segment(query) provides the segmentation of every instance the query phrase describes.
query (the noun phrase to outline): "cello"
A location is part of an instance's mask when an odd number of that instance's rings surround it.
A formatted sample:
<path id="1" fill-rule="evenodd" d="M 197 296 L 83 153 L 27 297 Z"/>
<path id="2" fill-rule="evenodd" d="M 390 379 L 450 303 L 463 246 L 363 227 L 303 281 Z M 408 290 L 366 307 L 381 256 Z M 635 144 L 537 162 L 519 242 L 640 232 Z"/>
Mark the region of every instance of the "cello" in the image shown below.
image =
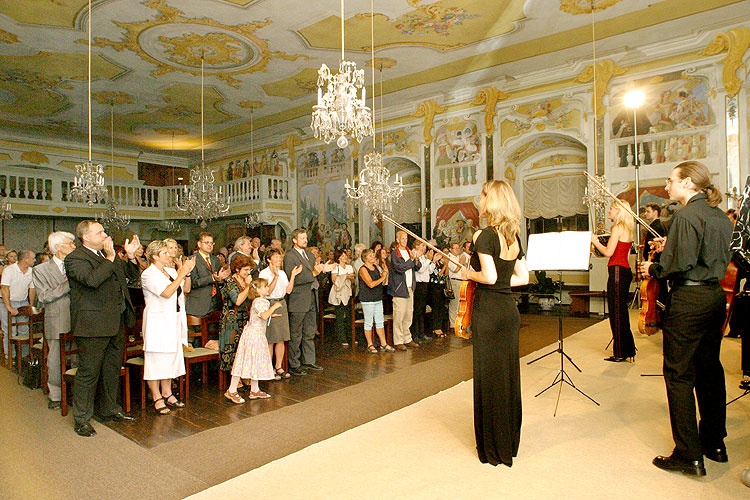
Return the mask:
<path id="1" fill-rule="evenodd" d="M 467 339 L 471 338 L 471 331 L 470 324 L 474 293 L 476 287 L 476 283 L 466 279 L 462 284 L 459 296 L 460 302 L 454 331 L 456 335 L 462 338 Z M 464 266 L 450 255 L 445 253 L 432 245 L 427 241 L 395 221 L 386 215 L 380 214 L 381 218 L 385 220 L 414 238 L 423 243 L 429 248 L 435 251 L 454 264 L 463 268 Z"/>

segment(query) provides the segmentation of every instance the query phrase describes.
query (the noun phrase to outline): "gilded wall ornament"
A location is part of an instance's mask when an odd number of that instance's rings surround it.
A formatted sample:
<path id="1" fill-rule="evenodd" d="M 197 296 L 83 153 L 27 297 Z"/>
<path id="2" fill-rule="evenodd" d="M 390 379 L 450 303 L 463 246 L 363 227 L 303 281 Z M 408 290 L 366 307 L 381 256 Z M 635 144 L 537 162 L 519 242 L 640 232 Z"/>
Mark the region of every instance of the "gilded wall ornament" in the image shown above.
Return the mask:
<path id="1" fill-rule="evenodd" d="M 15 43 L 19 43 L 19 40 L 15 34 L 2 30 L 0 30 L 0 43 L 10 44 Z"/>
<path id="2" fill-rule="evenodd" d="M 295 148 L 302 145 L 302 142 L 298 135 L 294 134 L 288 136 L 282 146 L 288 150 L 289 166 L 292 171 L 296 168 L 295 153 Z"/>
<path id="3" fill-rule="evenodd" d="M 623 0 L 560 0 L 560 11 L 575 15 L 580 14 L 589 14 L 592 12 L 600 12 L 622 1 Z"/>
<path id="4" fill-rule="evenodd" d="M 624 74 L 629 69 L 620 67 L 613 60 L 600 60 L 596 66 L 596 81 L 594 84 L 594 92 L 592 96 L 592 106 L 596 111 L 596 119 L 599 120 L 603 118 L 606 109 L 603 103 L 603 98 L 607 91 L 609 81 L 615 76 Z M 594 68 L 593 64 L 589 64 L 575 80 L 576 82 L 585 83 L 593 81 L 594 77 Z"/>
<path id="5" fill-rule="evenodd" d="M 510 94 L 503 92 L 492 86 L 490 86 L 481 90 L 471 103 L 477 105 L 485 104 L 484 110 L 485 114 L 484 120 L 486 135 L 492 135 L 495 129 L 494 120 L 496 113 L 495 109 L 497 102 L 508 98 Z"/>
<path id="6" fill-rule="evenodd" d="M 722 72 L 722 82 L 729 97 L 733 97 L 737 95 L 742 85 L 742 80 L 737 77 L 737 70 L 741 67 L 747 66 L 742 63 L 742 59 L 747 50 L 750 45 L 750 28 L 743 27 L 741 28 L 735 28 L 729 31 L 717 34 L 713 41 L 704 49 L 698 53 L 701 55 L 710 56 L 719 54 L 726 51 L 728 55 L 719 62 L 724 64 Z"/>
<path id="7" fill-rule="evenodd" d="M 433 139 L 431 132 L 435 115 L 442 113 L 447 109 L 437 104 L 434 100 L 428 100 L 419 105 L 416 111 L 412 116 L 417 118 L 424 117 L 423 121 L 424 125 L 423 134 L 426 146 L 430 146 Z"/>
<path id="8" fill-rule="evenodd" d="M 206 74 L 215 76 L 233 87 L 239 88 L 242 82 L 234 76 L 265 70 L 272 59 L 281 59 L 291 61 L 310 58 L 304 55 L 270 50 L 268 41 L 257 36 L 256 31 L 270 24 L 272 20 L 255 21 L 238 25 L 228 25 L 206 17 L 189 18 L 181 10 L 168 6 L 166 0 L 150 0 L 142 4 L 158 12 L 154 19 L 132 22 L 112 22 L 125 31 L 121 42 L 99 37 L 91 44 L 100 47 L 110 47 L 118 51 L 128 50 L 157 67 L 151 74 L 154 78 L 177 70 L 196 76 L 200 74 L 200 60 L 202 55 L 207 65 Z"/>
<path id="9" fill-rule="evenodd" d="M 33 151 L 27 151 L 21 154 L 21 160 L 26 161 L 32 164 L 38 165 L 45 164 L 49 164 L 49 158 L 41 152 Z"/>

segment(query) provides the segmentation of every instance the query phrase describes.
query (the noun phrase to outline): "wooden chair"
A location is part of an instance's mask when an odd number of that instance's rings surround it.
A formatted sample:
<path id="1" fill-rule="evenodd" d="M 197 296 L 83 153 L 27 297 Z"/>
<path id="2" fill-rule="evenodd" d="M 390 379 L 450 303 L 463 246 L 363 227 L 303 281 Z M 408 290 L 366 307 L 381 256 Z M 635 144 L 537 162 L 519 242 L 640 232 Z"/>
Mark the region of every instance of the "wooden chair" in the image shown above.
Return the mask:
<path id="1" fill-rule="evenodd" d="M 185 361 L 186 375 L 179 380 L 180 394 L 185 401 L 189 395 L 189 383 L 192 364 L 202 364 L 202 378 L 205 384 L 208 374 L 208 363 L 214 360 L 219 361 L 219 354 L 218 350 L 208 349 L 204 347 L 208 341 L 210 336 L 218 336 L 220 333 L 220 323 L 222 315 L 222 310 L 217 310 L 204 317 L 187 316 L 187 320 L 188 326 L 200 326 L 200 333 L 187 334 L 193 337 L 201 336 L 201 347 L 196 348 L 192 351 L 184 352 Z M 225 373 L 219 369 L 219 386 L 223 390 L 226 380 Z"/>
<path id="2" fill-rule="evenodd" d="M 67 366 L 70 362 L 69 355 L 78 354 L 78 349 L 75 338 L 71 331 L 60 335 L 60 350 L 61 380 L 61 415 L 66 416 L 68 412 L 67 382 L 72 383 L 77 371 L 77 366 Z M 123 404 L 125 412 L 131 412 L 130 379 L 129 370 L 121 365 L 120 376 L 123 381 L 122 393 Z"/>
<path id="3" fill-rule="evenodd" d="M 32 355 L 32 348 L 35 343 L 44 336 L 44 310 L 38 310 L 30 306 L 23 306 L 18 309 L 19 314 L 13 317 L 8 311 L 8 333 L 9 347 L 7 355 L 8 357 L 7 361 L 9 368 L 13 369 L 13 359 L 12 355 L 14 346 L 16 353 L 16 370 L 20 370 L 22 355 L 22 347 L 24 344 L 28 346 L 29 354 Z M 12 335 L 13 328 L 26 325 L 29 327 L 29 333 L 16 336 Z"/>
<path id="4" fill-rule="evenodd" d="M 46 395 L 50 392 L 47 383 L 48 378 L 47 363 L 47 356 L 49 348 L 49 345 L 46 339 L 43 335 L 40 341 L 36 342 L 32 347 L 30 351 L 33 357 L 38 357 L 41 368 L 41 374 L 40 381 L 42 392 Z"/>

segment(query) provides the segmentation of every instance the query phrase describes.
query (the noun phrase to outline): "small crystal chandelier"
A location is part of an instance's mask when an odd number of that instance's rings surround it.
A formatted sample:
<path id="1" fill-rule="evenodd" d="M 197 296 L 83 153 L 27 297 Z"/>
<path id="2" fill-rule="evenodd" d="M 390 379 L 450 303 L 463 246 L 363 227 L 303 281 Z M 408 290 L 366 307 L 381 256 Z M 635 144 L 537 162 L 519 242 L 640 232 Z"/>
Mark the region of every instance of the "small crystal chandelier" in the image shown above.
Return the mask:
<path id="1" fill-rule="evenodd" d="M 220 216 L 228 211 L 230 207 L 229 197 L 224 192 L 222 188 L 216 186 L 213 170 L 205 165 L 204 156 L 204 64 L 203 55 L 201 55 L 201 162 L 190 171 L 190 184 L 184 187 L 182 194 L 177 203 L 177 208 L 196 220 L 204 229 L 209 221 Z"/>
<path id="2" fill-rule="evenodd" d="M 391 173 L 387 167 L 383 166 L 381 152 L 371 152 L 365 155 L 365 167 L 359 174 L 359 185 L 355 187 L 346 180 L 345 187 L 347 196 L 352 199 L 361 199 L 364 206 L 370 210 L 373 222 L 376 222 L 381 215 L 391 215 L 393 203 L 397 202 L 403 192 L 403 184 L 398 174 L 395 174 L 394 183 L 390 184 Z"/>
<path id="3" fill-rule="evenodd" d="M 252 194 L 254 191 L 254 179 L 255 169 L 254 146 L 253 112 L 254 108 L 251 104 L 250 111 L 251 115 L 250 120 L 250 164 L 251 162 L 250 170 L 251 176 L 250 185 Z M 263 220 L 262 213 L 255 211 L 250 211 L 243 221 L 245 226 L 250 229 L 263 225 Z"/>
<path id="4" fill-rule="evenodd" d="M 8 220 L 14 218 L 11 210 L 11 205 L 10 201 L 6 198 L 2 198 L 0 201 L 0 220 Z"/>
<path id="5" fill-rule="evenodd" d="M 328 144 L 338 135 L 337 146 L 343 149 L 348 145 L 347 135 L 351 136 L 359 143 L 364 137 L 372 134 L 373 124 L 371 111 L 365 104 L 364 70 L 357 70 L 356 62 L 344 60 L 344 0 L 341 0 L 341 58 L 338 74 L 332 74 L 327 65 L 323 63 L 318 72 L 318 95 L 317 104 L 313 108 L 311 127 L 314 132 L 314 137 L 320 139 Z M 361 98 L 356 97 L 359 89 L 361 89 Z"/>
<path id="6" fill-rule="evenodd" d="M 159 225 L 159 229 L 164 232 L 173 233 L 178 233 L 182 231 L 182 225 L 178 221 L 173 219 L 165 220 L 160 221 Z"/>
<path id="7" fill-rule="evenodd" d="M 248 228 L 254 228 L 263 225 L 263 221 L 260 212 L 253 211 L 246 216 L 243 221 L 244 225 Z"/>
<path id="8" fill-rule="evenodd" d="M 381 152 L 375 151 L 376 137 L 373 129 L 371 131 L 373 146 L 373 151 L 364 156 L 365 168 L 359 174 L 359 185 L 355 187 L 346 180 L 345 185 L 346 193 L 349 198 L 361 201 L 364 206 L 370 210 L 373 222 L 377 222 L 381 215 L 391 215 L 393 204 L 398 202 L 403 192 L 403 184 L 398 174 L 396 174 L 393 184 L 390 183 L 391 172 L 383 164 Z M 373 0 L 371 0 L 371 58 L 373 78 L 373 107 L 374 109 L 375 83 L 374 32 L 374 11 Z M 381 121 L 382 119 L 382 87 L 381 89 Z M 381 149 L 383 144 L 382 133 L 381 134 Z"/>
<path id="9" fill-rule="evenodd" d="M 114 157 L 113 153 L 114 147 L 114 135 L 113 104 L 110 102 L 111 110 L 111 159 L 110 164 L 112 172 L 111 173 L 112 195 L 109 200 L 106 212 L 97 216 L 97 221 L 110 233 L 122 232 L 130 223 L 130 217 L 119 212 L 114 201 Z"/>
<path id="10" fill-rule="evenodd" d="M 91 28 L 92 24 L 91 11 L 91 0 L 89 0 L 88 5 L 88 161 L 80 165 L 76 165 L 76 175 L 74 179 L 74 184 L 70 191 L 70 196 L 73 201 L 85 202 L 90 207 L 99 202 L 107 199 L 108 195 L 104 182 L 103 165 L 92 163 L 92 128 L 91 105 Z"/>

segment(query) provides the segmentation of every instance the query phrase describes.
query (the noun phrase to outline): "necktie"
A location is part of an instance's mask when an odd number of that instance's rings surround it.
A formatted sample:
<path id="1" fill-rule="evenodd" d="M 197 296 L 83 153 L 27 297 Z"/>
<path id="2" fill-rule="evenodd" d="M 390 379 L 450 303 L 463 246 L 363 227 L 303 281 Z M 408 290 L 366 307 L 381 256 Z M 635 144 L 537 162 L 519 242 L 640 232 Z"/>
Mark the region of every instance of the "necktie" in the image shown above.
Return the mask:
<path id="1" fill-rule="evenodd" d="M 212 267 L 210 261 L 210 255 L 205 258 L 209 270 L 213 275 Z M 211 297 L 214 297 L 217 293 L 217 289 L 215 284 L 212 285 Z"/>

